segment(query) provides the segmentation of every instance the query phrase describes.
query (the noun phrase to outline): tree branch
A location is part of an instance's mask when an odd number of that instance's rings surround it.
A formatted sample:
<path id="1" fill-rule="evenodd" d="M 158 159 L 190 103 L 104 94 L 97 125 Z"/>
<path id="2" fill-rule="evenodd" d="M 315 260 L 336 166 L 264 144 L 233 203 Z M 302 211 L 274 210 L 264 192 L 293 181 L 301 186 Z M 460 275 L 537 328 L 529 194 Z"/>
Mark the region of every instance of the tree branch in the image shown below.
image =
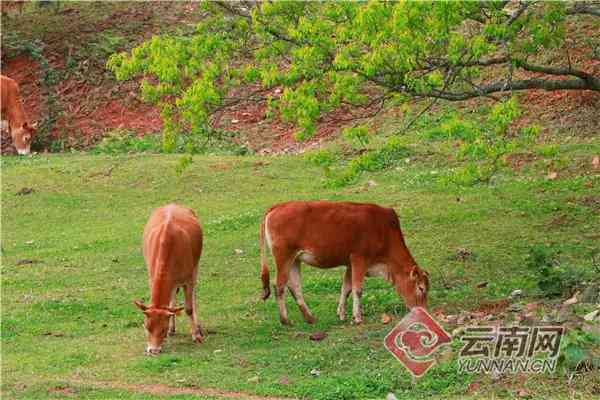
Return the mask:
<path id="1" fill-rule="evenodd" d="M 566 12 L 568 15 L 585 14 L 592 15 L 598 17 L 600 16 L 600 2 L 596 1 L 590 2 L 577 1 L 574 6 L 567 9 Z"/>
<path id="2" fill-rule="evenodd" d="M 415 95 L 439 98 L 451 101 L 461 101 L 473 98 L 509 90 L 510 91 L 518 91 L 532 89 L 539 89 L 548 91 L 561 90 L 589 90 L 600 91 L 600 80 L 596 79 L 592 82 L 578 78 L 570 80 L 556 80 L 530 79 L 513 81 L 508 84 L 505 82 L 497 82 L 487 85 L 480 86 L 477 91 L 451 92 L 446 92 L 438 90 L 434 90 L 430 92 L 415 92 L 410 92 Z"/>
<path id="3" fill-rule="evenodd" d="M 517 67 L 524 69 L 531 72 L 536 72 L 551 75 L 565 76 L 566 75 L 575 76 L 584 80 L 589 80 L 591 84 L 596 86 L 600 85 L 600 80 L 594 76 L 584 71 L 573 69 L 570 67 L 559 67 L 543 66 L 535 65 L 520 61 L 517 61 Z"/>
<path id="4" fill-rule="evenodd" d="M 529 6 L 531 4 L 528 2 L 523 2 L 525 3 L 521 3 L 520 7 L 510 16 L 506 22 L 507 26 L 511 25 L 514 21 L 518 19 Z"/>
<path id="5" fill-rule="evenodd" d="M 240 7 L 240 3 L 236 2 L 220 1 L 214 1 L 213 3 L 230 14 L 245 18 L 251 20 L 252 18 L 247 7 Z"/>

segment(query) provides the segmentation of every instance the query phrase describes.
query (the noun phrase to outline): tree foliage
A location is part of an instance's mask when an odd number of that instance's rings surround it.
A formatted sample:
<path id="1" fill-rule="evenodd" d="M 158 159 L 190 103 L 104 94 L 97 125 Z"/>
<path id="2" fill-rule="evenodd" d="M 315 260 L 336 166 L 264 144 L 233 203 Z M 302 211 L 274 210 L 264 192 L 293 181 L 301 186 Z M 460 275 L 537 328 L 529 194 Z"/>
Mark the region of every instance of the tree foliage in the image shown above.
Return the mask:
<path id="1" fill-rule="evenodd" d="M 244 100 L 265 98 L 265 89 L 280 85 L 283 89 L 281 97 L 268 99 L 273 110 L 298 126 L 300 138 L 310 135 L 315 131 L 315 122 L 323 113 L 344 105 L 359 110 L 382 110 L 384 106 L 415 98 L 429 97 L 456 101 L 503 92 L 531 89 L 563 89 L 600 91 L 600 77 L 573 63 L 568 54 L 559 52 L 565 41 L 585 40 L 578 37 L 567 37 L 567 23 L 574 15 L 587 14 L 594 18 L 600 16 L 600 7 L 593 3 L 533 2 L 512 1 L 488 2 L 387 2 L 371 1 L 367 2 L 218 2 L 205 4 L 208 14 L 193 34 L 155 36 L 128 54 L 113 55 L 108 64 L 120 80 L 143 75 L 141 90 L 144 98 L 162 106 L 168 136 L 184 126 L 193 132 L 210 132 L 211 116 L 217 111 Z M 252 84 L 261 89 L 246 90 L 244 96 L 230 96 L 233 88 Z M 590 60 L 599 44 L 596 36 L 589 52 L 586 56 Z M 550 61 L 539 55 L 556 54 Z"/>
<path id="2" fill-rule="evenodd" d="M 534 126 L 511 132 L 509 125 L 520 113 L 517 99 L 510 93 L 527 89 L 600 91 L 600 79 L 593 66 L 600 57 L 600 36 L 586 37 L 568 28 L 584 19 L 600 18 L 600 6 L 597 2 L 467 1 L 271 2 L 242 1 L 238 2 L 205 2 L 203 8 L 206 16 L 193 32 L 156 36 L 126 54 L 114 54 L 107 63 L 119 80 L 142 76 L 141 91 L 144 99 L 159 105 L 164 123 L 163 149 L 172 152 L 179 132 L 210 137 L 215 131 L 213 117 L 217 112 L 245 101 L 267 101 L 267 116 L 278 115 L 298 128 L 296 136 L 300 140 L 314 134 L 317 120 L 324 114 L 341 107 L 353 111 L 348 121 L 366 120 L 342 131 L 345 139 L 362 154 L 345 163 L 325 149 L 308 157 L 323 168 L 329 185 L 338 186 L 352 182 L 363 172 L 385 168 L 409 153 L 394 137 L 378 149 L 367 149 L 370 141 L 368 121 L 387 107 L 419 99 L 430 99 L 430 103 L 405 125 L 407 129 L 438 100 L 457 101 L 483 96 L 500 100 L 477 125 L 456 116 L 424 132 L 426 136 L 458 141 L 460 146 L 458 157 L 465 164 L 443 179 L 460 184 L 487 182 L 505 162 L 506 155 L 523 148 L 538 134 L 539 128 Z M 577 58 L 570 57 L 568 47 L 579 49 Z"/>

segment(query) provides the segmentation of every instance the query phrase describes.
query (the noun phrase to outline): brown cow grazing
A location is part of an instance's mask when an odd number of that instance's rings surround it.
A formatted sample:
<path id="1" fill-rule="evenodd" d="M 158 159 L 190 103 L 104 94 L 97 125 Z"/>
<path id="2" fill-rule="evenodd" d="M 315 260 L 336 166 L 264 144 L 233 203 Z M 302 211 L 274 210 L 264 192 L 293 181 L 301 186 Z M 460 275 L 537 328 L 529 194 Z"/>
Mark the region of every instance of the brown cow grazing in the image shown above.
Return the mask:
<path id="1" fill-rule="evenodd" d="M 174 204 L 169 204 L 154 211 L 144 229 L 143 244 L 143 253 L 148 268 L 149 282 L 151 293 L 150 305 L 145 305 L 137 300 L 133 302 L 143 311 L 145 316 L 144 325 L 147 332 L 147 344 L 146 353 L 151 354 L 159 354 L 162 344 L 167 334 L 175 334 L 175 315 L 181 311 L 184 307 L 176 307 L 176 291 L 183 286 L 185 298 L 185 310 L 192 322 L 192 340 L 201 344 L 203 339 L 202 330 L 197 314 L 195 295 L 198 262 L 202 251 L 203 234 L 195 213 L 190 209 Z"/>
<path id="2" fill-rule="evenodd" d="M 284 298 L 286 284 L 307 322 L 312 324 L 315 320 L 304 301 L 301 289 L 300 262 L 321 268 L 332 268 L 338 266 L 347 266 L 344 278 L 337 312 L 340 320 L 345 320 L 345 302 L 351 290 L 353 295 L 353 323 L 362 323 L 360 302 L 364 276 L 383 275 L 395 288 L 409 308 L 416 306 L 426 306 L 429 286 L 428 273 L 418 267 L 405 244 L 397 215 L 393 209 L 381 207 L 373 204 L 321 201 L 291 201 L 273 206 L 266 212 L 261 225 L 261 277 L 263 285 L 263 300 L 270 296 L 268 267 L 266 262 L 265 241 L 273 256 L 277 267 L 277 275 L 275 288 L 281 324 L 289 324 Z"/>
<path id="3" fill-rule="evenodd" d="M 35 125 L 29 123 L 25 114 L 21 101 L 18 84 L 13 80 L 3 75 L 0 75 L 1 109 L 1 120 L 8 120 L 9 129 L 15 148 L 19 154 L 25 155 L 30 153 L 30 147 L 33 136 L 35 132 Z"/>

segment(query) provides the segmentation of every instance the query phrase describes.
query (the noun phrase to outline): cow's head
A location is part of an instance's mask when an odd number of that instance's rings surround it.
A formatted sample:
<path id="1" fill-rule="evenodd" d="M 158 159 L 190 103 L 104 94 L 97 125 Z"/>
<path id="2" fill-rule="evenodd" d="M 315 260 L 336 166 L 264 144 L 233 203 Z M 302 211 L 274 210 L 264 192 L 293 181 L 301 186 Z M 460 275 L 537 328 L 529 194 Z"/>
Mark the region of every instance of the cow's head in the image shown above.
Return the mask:
<path id="1" fill-rule="evenodd" d="M 36 124 L 29 124 L 28 122 L 24 122 L 21 126 L 11 129 L 11 135 L 16 149 L 19 155 L 26 155 L 30 154 L 30 149 L 32 140 L 36 130 Z"/>
<path id="2" fill-rule="evenodd" d="M 409 309 L 416 306 L 427 307 L 427 298 L 429 287 L 429 273 L 415 265 L 413 265 L 401 276 L 395 279 L 396 292 L 403 297 L 406 304 Z"/>
<path id="3" fill-rule="evenodd" d="M 134 304 L 145 314 L 144 325 L 147 336 L 147 340 L 146 353 L 152 355 L 160 354 L 162 344 L 168 333 L 170 318 L 180 313 L 184 307 L 170 308 L 156 308 L 147 306 L 135 299 Z"/>

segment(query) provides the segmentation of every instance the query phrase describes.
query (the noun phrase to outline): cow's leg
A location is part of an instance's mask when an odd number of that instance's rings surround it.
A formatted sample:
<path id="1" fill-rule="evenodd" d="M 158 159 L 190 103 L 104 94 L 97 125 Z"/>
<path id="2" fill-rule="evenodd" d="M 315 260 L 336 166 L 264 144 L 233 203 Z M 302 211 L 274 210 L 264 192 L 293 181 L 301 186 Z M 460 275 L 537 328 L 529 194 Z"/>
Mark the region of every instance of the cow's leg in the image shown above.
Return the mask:
<path id="1" fill-rule="evenodd" d="M 346 316 L 345 304 L 348 296 L 352 290 L 352 271 L 351 267 L 347 267 L 345 272 L 343 278 L 340 297 L 337 312 L 337 314 L 340 320 L 343 321 L 345 320 Z"/>
<path id="2" fill-rule="evenodd" d="M 280 322 L 284 325 L 291 325 L 291 321 L 288 319 L 286 306 L 285 303 L 285 288 L 288 282 L 289 276 L 289 271 L 291 263 L 288 255 L 284 252 L 275 250 L 273 252 L 277 268 L 277 275 L 275 289 L 276 298 L 279 308 Z"/>
<path id="3" fill-rule="evenodd" d="M 300 260 L 296 260 L 291 264 L 287 286 L 291 294 L 294 298 L 302 313 L 306 322 L 312 325 L 316 320 L 310 311 L 304 300 L 301 287 Z"/>
<path id="4" fill-rule="evenodd" d="M 195 342 L 200 343 L 203 341 L 202 328 L 197 316 L 197 310 L 195 294 L 195 287 L 191 284 L 184 286 L 185 302 L 185 310 L 190 319 L 191 325 L 191 330 L 192 340 Z"/>
<path id="5" fill-rule="evenodd" d="M 358 324 L 362 323 L 361 301 L 363 284 L 364 279 L 366 272 L 366 264 L 365 260 L 361 257 L 352 255 L 350 258 L 352 271 L 352 284 L 353 306 L 353 323 Z"/>
<path id="6" fill-rule="evenodd" d="M 169 322 L 169 328 L 168 335 L 170 336 L 175 335 L 176 330 L 175 326 L 175 322 L 176 316 L 174 315 L 170 317 Z M 176 308 L 177 305 L 176 300 L 177 294 L 179 290 L 178 288 L 177 288 L 173 290 L 169 307 L 172 309 Z"/>

